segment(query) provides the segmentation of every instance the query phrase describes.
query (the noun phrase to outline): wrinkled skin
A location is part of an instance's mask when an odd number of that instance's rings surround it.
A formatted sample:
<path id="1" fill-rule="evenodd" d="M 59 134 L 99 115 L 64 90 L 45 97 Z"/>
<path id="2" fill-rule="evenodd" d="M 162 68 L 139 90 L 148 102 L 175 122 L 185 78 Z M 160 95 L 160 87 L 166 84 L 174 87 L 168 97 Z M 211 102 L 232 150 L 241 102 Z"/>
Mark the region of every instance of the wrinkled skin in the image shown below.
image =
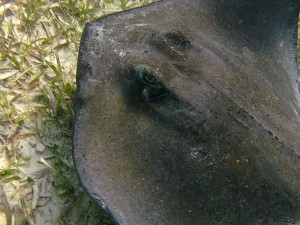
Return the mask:
<path id="1" fill-rule="evenodd" d="M 231 0 L 175 1 L 166 1 L 99 19 L 87 25 L 83 34 L 78 64 L 78 88 L 75 101 L 74 150 L 74 161 L 83 186 L 94 200 L 109 212 L 119 225 L 144 225 L 269 224 L 293 224 L 300 221 L 300 112 L 296 82 L 297 70 L 295 58 L 295 37 L 300 1 L 257 1 Z"/>

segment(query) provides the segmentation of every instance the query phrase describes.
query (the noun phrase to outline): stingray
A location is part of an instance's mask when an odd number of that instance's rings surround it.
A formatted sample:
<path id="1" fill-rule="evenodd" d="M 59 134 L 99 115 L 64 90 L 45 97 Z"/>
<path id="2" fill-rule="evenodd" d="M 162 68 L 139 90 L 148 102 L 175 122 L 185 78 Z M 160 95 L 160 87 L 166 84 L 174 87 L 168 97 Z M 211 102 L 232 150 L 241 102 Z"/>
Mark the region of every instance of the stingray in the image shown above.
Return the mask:
<path id="1" fill-rule="evenodd" d="M 103 17 L 87 24 L 82 35 L 78 60 L 73 137 L 74 162 L 83 187 L 94 200 L 109 213 L 118 225 L 150 225 L 265 224 L 300 224 L 300 114 L 296 54 L 297 21 L 300 7 L 300 0 L 225 0 L 166 0 L 151 5 Z"/>

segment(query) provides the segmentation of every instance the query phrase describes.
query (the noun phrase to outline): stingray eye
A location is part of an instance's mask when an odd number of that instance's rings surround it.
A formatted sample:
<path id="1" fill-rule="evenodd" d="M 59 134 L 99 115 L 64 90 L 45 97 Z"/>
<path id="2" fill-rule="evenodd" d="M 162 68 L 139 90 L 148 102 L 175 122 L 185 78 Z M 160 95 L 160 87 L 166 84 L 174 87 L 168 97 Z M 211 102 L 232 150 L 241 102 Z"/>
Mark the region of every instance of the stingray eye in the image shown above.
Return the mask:
<path id="1" fill-rule="evenodd" d="M 136 71 L 136 75 L 138 80 L 142 83 L 148 85 L 157 85 L 158 83 L 155 77 L 151 74 L 144 68 L 137 68 Z"/>
<path id="2" fill-rule="evenodd" d="M 137 79 L 143 86 L 141 95 L 144 101 L 151 101 L 166 95 L 168 94 L 168 92 L 163 85 L 159 82 L 157 80 L 153 74 L 152 75 L 153 72 L 148 67 L 140 66 L 135 68 L 135 75 Z"/>

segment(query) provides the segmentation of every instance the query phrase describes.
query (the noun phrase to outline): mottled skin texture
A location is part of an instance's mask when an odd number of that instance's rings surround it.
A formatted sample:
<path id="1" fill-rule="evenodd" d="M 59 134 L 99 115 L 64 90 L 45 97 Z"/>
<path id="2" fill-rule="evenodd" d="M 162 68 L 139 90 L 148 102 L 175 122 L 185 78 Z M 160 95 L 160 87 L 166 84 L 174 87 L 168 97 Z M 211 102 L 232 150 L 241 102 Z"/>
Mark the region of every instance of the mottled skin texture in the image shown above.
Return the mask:
<path id="1" fill-rule="evenodd" d="M 296 28 L 300 4 L 298 0 L 249 1 L 239 0 L 170 0 L 95 20 L 86 26 L 82 39 L 78 63 L 78 88 L 75 101 L 74 150 L 74 161 L 83 186 L 94 199 L 111 214 L 119 225 L 144 225 L 269 224 L 292 224 L 300 221 L 300 111 L 296 87 Z"/>

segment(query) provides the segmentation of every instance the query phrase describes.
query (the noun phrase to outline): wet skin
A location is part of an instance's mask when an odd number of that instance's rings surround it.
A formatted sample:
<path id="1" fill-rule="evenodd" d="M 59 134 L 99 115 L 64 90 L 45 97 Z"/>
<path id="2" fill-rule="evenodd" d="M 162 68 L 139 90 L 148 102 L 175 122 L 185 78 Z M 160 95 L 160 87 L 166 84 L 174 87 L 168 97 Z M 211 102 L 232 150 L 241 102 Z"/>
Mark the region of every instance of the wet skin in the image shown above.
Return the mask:
<path id="1" fill-rule="evenodd" d="M 296 17 L 300 6 L 296 1 L 269 3 L 244 3 L 240 1 L 222 3 L 217 1 L 164 1 L 158 4 L 110 16 L 94 21 L 86 26 L 81 43 L 78 65 L 78 87 L 75 103 L 75 120 L 73 140 L 75 165 L 84 188 L 120 224 L 136 225 L 171 224 L 285 224 L 300 222 L 300 141 L 299 104 L 296 89 L 295 37 L 292 31 L 296 29 Z M 220 17 L 222 10 L 228 13 L 228 17 Z"/>

